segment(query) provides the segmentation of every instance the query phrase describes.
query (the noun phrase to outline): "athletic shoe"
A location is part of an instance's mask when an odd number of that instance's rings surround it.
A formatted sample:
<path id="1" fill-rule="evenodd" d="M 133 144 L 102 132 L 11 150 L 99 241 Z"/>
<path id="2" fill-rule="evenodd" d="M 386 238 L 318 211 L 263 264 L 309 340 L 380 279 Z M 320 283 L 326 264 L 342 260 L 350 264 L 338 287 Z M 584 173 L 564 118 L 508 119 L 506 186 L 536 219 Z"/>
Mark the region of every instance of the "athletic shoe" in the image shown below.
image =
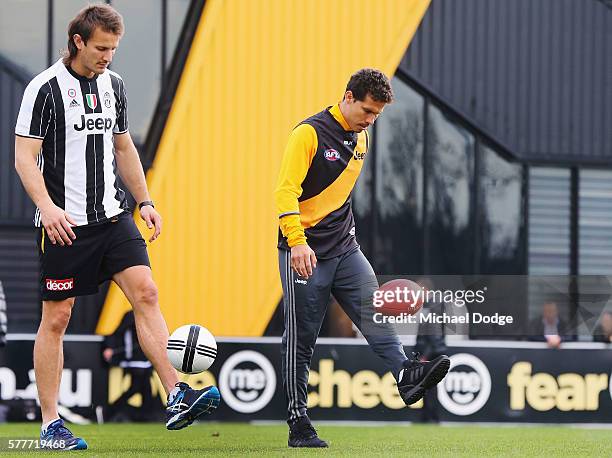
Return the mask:
<path id="1" fill-rule="evenodd" d="M 204 413 L 209 414 L 213 412 L 219 405 L 220 401 L 220 394 L 217 387 L 211 386 L 198 390 L 191 389 L 188 384 L 180 382 L 175 385 L 179 388 L 179 392 L 167 403 L 166 414 L 167 419 L 166 426 L 168 430 L 178 430 L 186 427 L 192 424 L 194 420 Z"/>
<path id="2" fill-rule="evenodd" d="M 404 369 L 400 370 L 398 385 L 399 393 L 406 405 L 410 405 L 419 401 L 423 396 L 426 390 L 436 386 L 446 375 L 450 366 L 450 359 L 445 355 L 441 355 L 430 361 L 420 362 L 418 354 L 414 354 L 415 360 L 406 360 L 404 363 Z"/>
<path id="3" fill-rule="evenodd" d="M 65 427 L 63 419 L 59 419 L 52 422 L 45 431 L 40 433 L 40 446 L 42 449 L 57 450 L 83 450 L 87 449 L 87 443 L 81 438 L 75 437 L 68 428 Z"/>
<path id="4" fill-rule="evenodd" d="M 303 416 L 292 422 L 289 422 L 289 429 L 290 427 L 288 442 L 288 447 L 299 447 L 322 448 L 328 447 L 328 443 L 318 437 L 318 435 L 307 416 Z"/>

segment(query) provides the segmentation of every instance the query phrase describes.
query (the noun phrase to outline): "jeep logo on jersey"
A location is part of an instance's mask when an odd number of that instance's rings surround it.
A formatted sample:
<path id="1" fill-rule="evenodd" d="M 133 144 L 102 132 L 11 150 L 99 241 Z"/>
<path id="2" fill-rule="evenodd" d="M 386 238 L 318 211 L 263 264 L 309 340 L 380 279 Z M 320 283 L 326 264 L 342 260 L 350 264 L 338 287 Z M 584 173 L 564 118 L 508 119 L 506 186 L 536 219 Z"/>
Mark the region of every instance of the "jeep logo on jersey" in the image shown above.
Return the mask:
<path id="1" fill-rule="evenodd" d="M 366 156 L 366 152 L 359 152 L 356 150 L 354 150 L 353 154 L 353 158 L 356 160 L 364 160 L 365 156 Z"/>
<path id="2" fill-rule="evenodd" d="M 87 104 L 92 110 L 95 110 L 97 106 L 97 95 L 95 94 L 86 94 L 86 98 Z"/>
<path id="3" fill-rule="evenodd" d="M 489 370 L 486 366 L 480 359 L 473 355 L 465 353 L 450 356 L 451 363 L 451 367 L 446 377 L 437 387 L 439 402 L 447 411 L 455 415 L 462 416 L 470 415 L 478 411 L 485 405 L 489 398 L 491 390 L 491 378 Z"/>
<path id="4" fill-rule="evenodd" d="M 326 149 L 324 153 L 324 157 L 329 161 L 335 161 L 339 159 L 340 158 L 340 154 L 334 149 Z"/>
<path id="5" fill-rule="evenodd" d="M 77 131 L 81 131 L 86 130 L 90 132 L 93 131 L 98 131 L 98 133 L 104 133 L 112 129 L 113 125 L 113 119 L 109 117 L 101 117 L 101 115 L 81 115 L 81 121 L 80 125 L 74 123 L 74 129 Z"/>
<path id="6" fill-rule="evenodd" d="M 72 290 L 74 285 L 74 278 L 59 280 L 53 279 L 46 279 L 46 289 L 49 291 L 63 291 Z"/>
<path id="7" fill-rule="evenodd" d="M 225 403 L 234 410 L 241 413 L 254 413 L 266 407 L 274 396 L 276 389 L 276 372 L 269 360 L 259 352 L 248 350 L 236 352 L 226 360 L 219 373 L 219 387 Z"/>

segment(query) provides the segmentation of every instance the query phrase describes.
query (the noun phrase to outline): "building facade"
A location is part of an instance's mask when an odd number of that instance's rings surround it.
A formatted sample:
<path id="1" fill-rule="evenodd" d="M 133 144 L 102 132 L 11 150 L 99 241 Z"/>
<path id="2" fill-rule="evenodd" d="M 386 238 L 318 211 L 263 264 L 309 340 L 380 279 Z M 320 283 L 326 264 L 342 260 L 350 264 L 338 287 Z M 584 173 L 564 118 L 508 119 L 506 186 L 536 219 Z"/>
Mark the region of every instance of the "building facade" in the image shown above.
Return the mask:
<path id="1" fill-rule="evenodd" d="M 334 103 L 352 69 L 375 64 L 392 75 L 396 99 L 372 129 L 372 150 L 353 198 L 359 243 L 380 275 L 606 275 L 612 273 L 612 92 L 612 9 L 608 1 L 592 0 L 477 0 L 387 1 L 375 8 L 361 4 L 362 21 L 386 30 L 373 45 L 357 46 L 369 37 L 353 36 L 347 52 L 319 38 L 341 12 L 339 7 L 299 1 L 293 8 L 278 0 L 256 2 L 185 0 L 131 1 L 111 1 L 125 17 L 127 31 L 112 67 L 125 78 L 130 99 L 132 133 L 140 147 L 150 183 L 161 198 L 167 214 L 191 212 L 188 202 L 198 201 L 206 216 L 185 232 L 171 232 L 177 245 L 155 247 L 152 256 L 167 300 L 179 302 L 185 312 L 164 311 L 179 323 L 187 319 L 210 320 L 217 335 L 261 335 L 273 317 L 281 294 L 274 259 L 275 221 L 270 197 L 283 143 L 291 126 L 324 103 Z M 85 1 L 47 0 L 43 9 L 36 1 L 3 2 L 0 23 L 0 201 L 0 277 L 6 294 L 11 332 L 34 332 L 39 312 L 34 232 L 29 222 L 33 209 L 14 171 L 12 129 L 25 83 L 56 59 L 67 21 Z M 82 302 L 71 324 L 73 332 L 109 331 L 120 300 L 105 291 Z M 258 267 L 252 274 L 227 260 L 219 247 L 242 250 L 235 228 L 245 211 L 253 228 L 247 261 Z M 189 239 L 209 240 L 196 259 L 191 257 Z M 233 286 L 247 274 L 255 285 L 252 295 Z M 222 316 L 227 309 L 229 315 L 244 315 L 246 324 L 237 327 Z M 531 316 L 539 305 L 528 300 L 520 306 Z M 312 18 L 313 30 L 299 28 L 305 18 Z M 240 129 L 246 142 L 234 142 L 236 129 Z M 182 160 L 192 164 L 191 170 L 176 168 Z M 324 66 L 325 80 L 316 66 Z"/>

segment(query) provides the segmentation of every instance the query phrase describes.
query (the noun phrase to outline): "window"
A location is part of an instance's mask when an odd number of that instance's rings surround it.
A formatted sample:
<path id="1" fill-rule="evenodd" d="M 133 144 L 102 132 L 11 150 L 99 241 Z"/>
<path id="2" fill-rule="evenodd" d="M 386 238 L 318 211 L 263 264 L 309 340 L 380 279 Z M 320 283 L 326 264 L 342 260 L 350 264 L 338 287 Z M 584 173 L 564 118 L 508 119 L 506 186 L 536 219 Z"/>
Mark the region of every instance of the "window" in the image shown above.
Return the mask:
<path id="1" fill-rule="evenodd" d="M 569 169 L 560 168 L 530 167 L 529 190 L 529 275 L 570 275 L 569 261 L 570 257 L 570 173 Z"/>
<path id="2" fill-rule="evenodd" d="M 429 162 L 427 180 L 427 199 L 429 268 L 427 273 L 441 275 L 474 273 L 474 263 L 473 211 L 472 206 L 474 183 L 474 138 L 471 133 L 449 118 L 438 108 L 432 105 L 429 110 L 428 146 Z"/>
<path id="3" fill-rule="evenodd" d="M 167 42 L 166 69 L 170 66 L 175 49 L 189 8 L 190 0 L 168 0 L 167 13 Z"/>
<path id="4" fill-rule="evenodd" d="M 377 230 L 374 236 L 374 263 L 378 274 L 407 274 L 422 272 L 422 254 L 423 172 L 423 97 L 396 77 L 392 82 L 396 99 L 394 103 L 386 107 L 376 126 L 375 173 L 376 171 L 375 185 Z"/>
<path id="5" fill-rule="evenodd" d="M 137 144 L 143 144 L 157 102 L 160 89 L 161 73 L 161 0 L 114 0 L 112 4 L 123 16 L 125 25 L 125 33 L 113 61 L 112 69 L 117 72 L 123 77 L 126 87 L 129 104 L 129 114 L 130 132 Z"/>
<path id="6" fill-rule="evenodd" d="M 571 202 L 570 169 L 564 168 L 531 167 L 529 177 L 529 229 L 528 242 L 529 246 L 528 313 L 529 320 L 536 320 L 541 314 L 545 303 L 551 301 L 556 303 L 561 317 L 565 320 L 569 319 L 571 305 L 568 301 L 569 295 L 563 293 L 569 291 L 570 273 L 570 225 Z"/>
<path id="7" fill-rule="evenodd" d="M 60 52 L 67 48 L 67 42 L 68 38 L 67 33 L 69 23 L 77 14 L 83 8 L 94 3 L 103 3 L 102 0 L 87 1 L 85 0 L 54 0 L 52 4 L 54 9 L 53 16 L 53 31 L 52 35 L 53 41 L 51 45 L 52 53 L 52 63 L 60 58 Z"/>
<path id="8" fill-rule="evenodd" d="M 612 214 L 612 171 L 590 170 L 580 170 L 579 199 L 579 274 L 584 275 L 612 275 Z"/>
<path id="9" fill-rule="evenodd" d="M 44 70 L 47 66 L 47 2 L 38 0 L 2 0 L 2 11 L 0 15 L 0 53 L 18 66 L 23 68 L 33 76 Z"/>
<path id="10" fill-rule="evenodd" d="M 480 237 L 480 273 L 489 274 L 518 274 L 525 273 L 525 267 L 523 262 L 524 242 L 522 235 L 523 227 L 523 207 L 522 190 L 523 176 L 521 164 L 508 162 L 492 149 L 481 146 L 481 170 L 479 174 L 480 184 L 480 219 L 479 223 Z"/>

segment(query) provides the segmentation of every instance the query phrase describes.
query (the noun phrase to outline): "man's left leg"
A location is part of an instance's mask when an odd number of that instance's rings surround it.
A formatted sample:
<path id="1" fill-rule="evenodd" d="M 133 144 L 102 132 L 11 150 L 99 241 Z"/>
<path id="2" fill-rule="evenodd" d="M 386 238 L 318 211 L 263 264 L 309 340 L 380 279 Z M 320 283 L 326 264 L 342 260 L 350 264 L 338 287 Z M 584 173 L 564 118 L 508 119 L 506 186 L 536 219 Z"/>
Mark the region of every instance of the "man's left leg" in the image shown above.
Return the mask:
<path id="1" fill-rule="evenodd" d="M 360 249 L 356 249 L 343 256 L 336 271 L 336 275 L 332 289 L 332 293 L 349 317 L 360 330 L 375 353 L 383 359 L 387 368 L 396 378 L 400 395 L 407 405 L 414 404 L 423 397 L 425 390 L 431 388 L 441 381 L 448 371 L 450 364 L 449 358 L 443 355 L 430 362 L 420 362 L 406 356 L 401 343 L 395 331 L 391 325 L 384 323 L 376 323 L 373 318 L 375 312 L 373 304 L 373 293 L 379 286 L 374 272 L 369 262 Z"/>
<path id="2" fill-rule="evenodd" d="M 177 373 L 168 360 L 166 348 L 169 335 L 166 323 L 159 306 L 158 299 L 158 290 L 152 278 L 151 268 L 142 265 L 130 267 L 114 275 L 113 279 L 125 294 L 133 308 L 139 342 L 143 351 L 154 367 L 168 395 L 179 381 Z"/>
<path id="3" fill-rule="evenodd" d="M 122 290 L 133 307 L 138 338 L 141 348 L 157 372 L 168 395 L 167 421 L 166 425 L 168 429 L 181 429 L 189 425 L 199 416 L 204 413 L 211 413 L 218 407 L 220 400 L 218 389 L 212 386 L 199 390 L 193 390 L 185 383 L 179 381 L 176 371 L 168 360 L 166 348 L 169 335 L 167 327 L 159 306 L 157 288 L 152 277 L 151 269 L 145 265 L 135 265 L 113 275 L 113 279 Z"/>
<path id="4" fill-rule="evenodd" d="M 369 318 L 365 316 L 369 310 L 373 310 L 372 301 L 373 293 L 378 287 L 376 276 L 370 264 L 359 248 L 345 255 L 338 266 L 332 290 L 333 295 L 350 318 L 360 330 L 376 354 L 383 359 L 387 369 L 396 377 L 403 368 L 404 362 L 409 359 L 406 355 L 402 345 L 395 331 L 389 326 L 380 326 L 372 321 L 372 325 L 365 321 Z"/>

